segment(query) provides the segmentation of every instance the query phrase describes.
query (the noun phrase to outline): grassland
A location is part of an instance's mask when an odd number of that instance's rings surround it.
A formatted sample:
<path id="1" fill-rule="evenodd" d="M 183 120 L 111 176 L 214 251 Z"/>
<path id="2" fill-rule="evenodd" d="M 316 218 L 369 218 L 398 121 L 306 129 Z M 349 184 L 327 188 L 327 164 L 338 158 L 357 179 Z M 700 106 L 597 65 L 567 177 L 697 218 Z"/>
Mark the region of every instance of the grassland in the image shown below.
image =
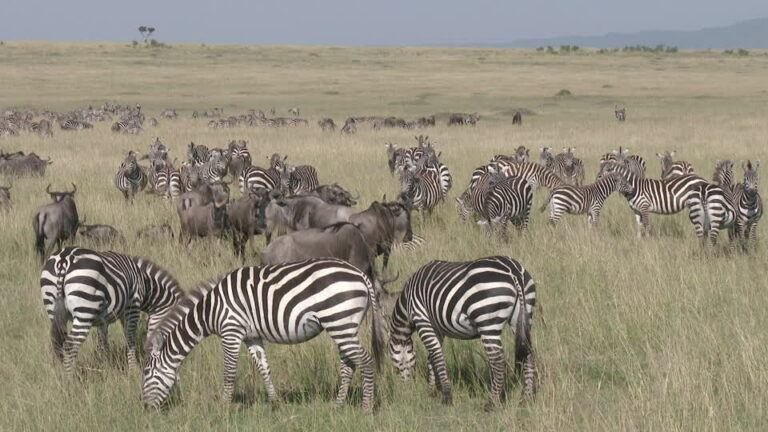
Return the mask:
<path id="1" fill-rule="evenodd" d="M 163 122 L 138 136 L 115 136 L 104 123 L 89 131 L 68 133 L 57 130 L 51 140 L 28 135 L 0 140 L 0 149 L 34 151 L 55 161 L 44 178 L 1 179 L 13 183 L 14 212 L 0 216 L 0 383 L 0 430 L 659 430 L 765 430 L 768 425 L 768 344 L 766 235 L 759 240 L 757 251 L 748 255 L 701 251 L 686 216 L 652 217 L 654 237 L 638 241 L 634 234 L 634 219 L 623 198 L 611 196 L 598 229 L 590 233 L 583 217 L 570 217 L 552 233 L 536 211 L 529 232 L 504 244 L 487 241 L 480 227 L 459 224 L 451 198 L 429 221 L 415 217 L 415 230 L 429 241 L 420 251 L 393 257 L 392 266 L 405 277 L 431 259 L 467 259 L 505 253 L 522 261 L 537 280 L 543 313 L 535 317 L 534 336 L 540 370 L 540 394 L 533 404 L 518 404 L 519 387 L 510 380 L 508 404 L 492 413 L 482 412 L 490 376 L 479 342 L 448 342 L 446 350 L 456 404 L 446 408 L 428 394 L 423 350 L 417 379 L 402 384 L 387 362 L 377 381 L 380 405 L 373 416 L 361 412 L 358 379 L 350 406 L 333 410 L 331 401 L 336 387 L 336 350 L 325 335 L 301 346 L 266 346 L 276 385 L 287 401 L 278 411 L 270 410 L 259 374 L 242 353 L 235 404 L 219 404 L 222 363 L 218 341 L 213 337 L 192 353 L 181 370 L 182 402 L 165 413 L 145 413 L 140 403 L 140 376 L 124 371 L 124 339 L 118 325 L 111 327 L 112 359 L 101 358 L 90 339 L 79 356 L 79 380 L 68 382 L 50 356 L 47 321 L 38 293 L 39 264 L 33 254 L 31 220 L 37 206 L 46 202 L 45 185 L 60 189 L 76 182 L 78 211 L 91 223 L 109 223 L 124 231 L 130 241 L 119 250 L 152 258 L 176 274 L 184 286 L 239 266 L 227 242 L 201 241 L 189 252 L 176 244 L 152 245 L 135 242 L 133 233 L 143 225 L 167 222 L 179 229 L 171 203 L 146 195 L 127 206 L 111 179 L 126 150 L 145 150 L 156 135 L 162 137 L 181 160 L 190 141 L 220 147 L 235 138 L 246 139 L 256 161 L 276 151 L 289 154 L 294 163 L 313 163 L 325 183 L 335 181 L 361 193 L 361 207 L 398 191 L 397 181 L 387 172 L 384 143 L 413 144 L 413 133 L 405 130 L 362 131 L 356 135 L 322 134 L 313 122 L 327 115 L 341 122 L 348 115 L 396 115 L 410 118 L 449 111 L 480 112 L 483 118 L 476 128 L 437 127 L 428 131 L 455 177 L 454 197 L 467 182 L 471 171 L 497 153 L 509 153 L 516 147 L 577 147 L 592 179 L 600 154 L 622 145 L 648 158 L 650 175 L 659 173 L 655 152 L 674 149 L 708 178 L 716 159 L 764 159 L 768 129 L 768 57 L 762 52 L 739 58 L 704 52 L 671 55 L 582 53 L 562 56 L 527 51 L 463 49 L 182 46 L 155 50 L 135 49 L 119 44 L 4 43 L 0 48 L 0 107 L 30 107 L 62 110 L 109 101 L 140 104 L 152 115 L 167 107 L 179 107 L 182 119 Z M 207 129 L 205 121 L 190 119 L 191 110 L 223 107 L 228 114 L 273 107 L 283 113 L 296 104 L 311 121 L 310 129 Z M 613 120 L 613 104 L 628 106 L 628 121 L 622 125 Z M 509 125 L 515 109 L 532 110 L 520 128 Z M 573 97 L 553 97 L 560 89 L 570 89 Z M 540 191 L 533 207 L 538 208 L 547 195 Z"/>

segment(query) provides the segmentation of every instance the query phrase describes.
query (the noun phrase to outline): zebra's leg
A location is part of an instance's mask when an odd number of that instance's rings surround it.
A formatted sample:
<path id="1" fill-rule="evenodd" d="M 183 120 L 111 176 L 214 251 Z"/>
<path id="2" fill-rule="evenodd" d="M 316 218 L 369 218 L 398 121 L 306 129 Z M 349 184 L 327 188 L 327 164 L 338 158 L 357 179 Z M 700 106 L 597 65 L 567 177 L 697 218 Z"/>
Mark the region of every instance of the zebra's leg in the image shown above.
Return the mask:
<path id="1" fill-rule="evenodd" d="M 482 332 L 480 337 L 484 347 L 484 349 L 489 361 L 492 373 L 492 382 L 490 399 L 485 408 L 491 408 L 499 404 L 501 400 L 501 396 L 506 376 L 506 362 L 502 343 L 500 338 L 501 330 L 495 328 Z"/>
<path id="2" fill-rule="evenodd" d="M 80 348 L 87 337 L 93 325 L 92 321 L 86 321 L 74 316 L 71 329 L 64 343 L 64 350 L 63 359 L 65 372 L 71 376 L 74 372 L 74 363 Z"/>
<path id="3" fill-rule="evenodd" d="M 362 405 L 365 411 L 369 411 L 373 409 L 374 387 L 374 367 L 373 360 L 369 354 L 364 350 L 359 341 L 357 333 L 348 336 L 336 335 L 334 340 L 338 347 L 341 360 L 344 365 L 341 368 L 342 376 L 340 382 L 340 387 L 336 402 L 343 403 L 346 399 L 346 395 L 351 377 L 355 369 L 360 369 L 363 380 L 363 398 Z M 350 376 L 344 378 L 348 372 Z"/>
<path id="4" fill-rule="evenodd" d="M 636 225 L 637 237 L 642 239 L 644 231 L 643 221 L 643 217 L 641 212 L 637 210 L 634 210 L 634 213 L 636 221 Z"/>
<path id="5" fill-rule="evenodd" d="M 340 383 L 339 388 L 335 402 L 337 405 L 341 405 L 345 403 L 348 395 L 349 386 L 353 378 L 355 366 L 351 360 L 346 358 L 341 358 L 339 370 L 340 372 Z"/>
<path id="6" fill-rule="evenodd" d="M 243 336 L 236 332 L 228 332 L 221 335 L 221 341 L 224 359 L 223 385 L 222 402 L 227 404 L 231 402 L 233 397 L 237 366 L 241 344 L 243 340 Z"/>
<path id="7" fill-rule="evenodd" d="M 452 390 L 447 371 L 442 345 L 437 334 L 429 323 L 421 322 L 416 325 L 419 336 L 427 351 L 431 367 L 439 382 L 443 398 L 443 403 L 448 405 L 452 404 Z"/>
<path id="8" fill-rule="evenodd" d="M 248 350 L 264 382 L 270 404 L 275 405 L 279 403 L 279 399 L 271 378 L 271 373 L 269 365 L 267 361 L 266 354 L 261 340 L 252 339 L 248 340 L 245 340 Z"/>
<path id="9" fill-rule="evenodd" d="M 136 338 L 138 322 L 140 317 L 140 310 L 136 307 L 129 307 L 124 313 L 122 320 L 121 320 L 127 343 L 128 371 L 133 372 L 136 368 L 137 359 L 136 358 Z"/>
<path id="10" fill-rule="evenodd" d="M 434 395 L 437 390 L 435 370 L 430 361 L 428 367 L 428 385 L 430 392 Z M 442 347 L 443 341 L 443 335 L 437 335 L 439 343 Z"/>

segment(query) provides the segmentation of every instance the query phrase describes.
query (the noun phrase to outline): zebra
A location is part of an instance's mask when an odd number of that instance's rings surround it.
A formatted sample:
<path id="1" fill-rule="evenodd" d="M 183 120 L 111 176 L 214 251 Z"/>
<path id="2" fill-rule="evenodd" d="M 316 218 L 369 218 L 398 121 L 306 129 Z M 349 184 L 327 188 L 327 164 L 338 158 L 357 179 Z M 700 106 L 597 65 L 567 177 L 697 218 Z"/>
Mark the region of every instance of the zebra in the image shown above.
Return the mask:
<path id="1" fill-rule="evenodd" d="M 585 186 L 563 185 L 552 190 L 548 199 L 541 208 L 541 212 L 546 210 L 547 205 L 551 203 L 551 211 L 548 224 L 555 226 L 564 214 L 588 214 L 588 221 L 591 227 L 596 226 L 603 206 L 608 196 L 614 192 L 631 192 L 625 179 L 615 172 L 604 176 L 593 184 Z"/>
<path id="2" fill-rule="evenodd" d="M 136 367 L 136 331 L 141 311 L 149 314 L 148 329 L 151 333 L 184 293 L 178 283 L 170 273 L 147 259 L 129 256 L 114 252 L 99 252 L 79 247 L 67 247 L 50 256 L 43 267 L 40 279 L 40 286 L 43 304 L 51 322 L 51 340 L 55 356 L 63 362 L 66 373 L 74 373 L 74 362 L 81 346 L 93 326 L 99 326 L 99 340 L 102 348 L 107 348 L 107 326 L 120 318 L 128 347 L 128 365 L 129 371 Z M 72 330 L 67 333 L 67 322 L 72 320 Z"/>
<path id="3" fill-rule="evenodd" d="M 733 173 L 733 162 L 727 160 L 716 163 L 712 184 L 708 184 L 702 188 L 702 202 L 705 216 L 704 221 L 704 228 L 705 234 L 702 240 L 705 245 L 714 246 L 719 236 L 720 229 L 728 228 L 732 249 L 735 245 L 734 240 L 737 218 L 737 212 L 734 204 Z"/>
<path id="4" fill-rule="evenodd" d="M 626 166 L 614 163 L 609 163 L 607 171 L 599 176 L 598 180 L 616 170 L 628 184 L 627 188 L 623 193 L 635 215 L 637 226 L 637 234 L 639 238 L 650 234 L 650 213 L 663 214 L 675 214 L 687 208 L 689 212 L 689 218 L 694 226 L 697 237 L 703 238 L 705 231 L 705 213 L 703 208 L 701 192 L 708 183 L 703 179 L 695 175 L 686 175 L 666 180 L 661 180 L 641 178 L 633 174 Z"/>
<path id="5" fill-rule="evenodd" d="M 130 151 L 124 161 L 120 166 L 115 176 L 114 182 L 118 190 L 122 192 L 126 200 L 132 202 L 135 195 L 138 191 L 142 191 L 146 187 L 148 180 L 147 176 L 143 168 L 139 166 L 134 152 Z"/>
<path id="6" fill-rule="evenodd" d="M 574 156 L 576 148 L 564 148 L 562 153 L 557 157 L 561 158 L 563 166 L 562 169 L 562 178 L 566 183 L 578 186 L 583 184 L 585 177 L 585 172 L 584 165 L 582 160 Z"/>
<path id="7" fill-rule="evenodd" d="M 626 119 L 626 109 L 627 108 L 623 107 L 619 110 L 618 105 L 615 105 L 614 109 L 614 113 L 617 120 L 621 122 L 625 121 Z"/>
<path id="8" fill-rule="evenodd" d="M 197 145 L 191 141 L 188 147 L 187 156 L 190 163 L 193 166 L 205 164 L 209 159 L 209 150 L 207 146 L 203 145 Z"/>
<path id="9" fill-rule="evenodd" d="M 490 165 L 497 167 L 508 177 L 520 177 L 526 180 L 533 188 L 534 192 L 541 186 L 545 187 L 550 190 L 554 188 L 565 184 L 563 180 L 553 172 L 542 165 L 535 163 L 512 163 L 505 161 L 494 161 Z M 473 173 L 472 177 L 473 181 L 482 174 L 483 169 L 476 169 Z"/>
<path id="10" fill-rule="evenodd" d="M 209 183 L 220 181 L 228 174 L 228 162 L 226 157 L 223 153 L 216 151 L 212 151 L 209 160 L 200 166 L 199 174 L 202 181 Z"/>
<path id="11" fill-rule="evenodd" d="M 154 189 L 156 193 L 166 198 L 175 198 L 181 195 L 185 190 L 183 185 L 180 171 L 168 165 L 156 172 L 155 179 L 155 184 Z"/>
<path id="12" fill-rule="evenodd" d="M 363 409 L 372 411 L 374 399 L 374 374 L 383 346 L 384 327 L 379 310 L 373 284 L 366 274 L 347 262 L 336 259 L 322 258 L 284 264 L 241 268 L 226 275 L 212 287 L 206 287 L 188 300 L 180 302 L 179 312 L 173 314 L 170 321 L 159 326 L 160 330 L 150 334 L 151 352 L 144 369 L 142 396 L 145 406 L 157 408 L 164 404 L 176 380 L 181 363 L 201 340 L 213 334 L 221 338 L 225 364 L 223 402 L 231 402 L 240 347 L 243 341 L 264 381 L 270 403 L 278 403 L 278 396 L 271 379 L 271 374 L 263 343 L 294 344 L 306 342 L 326 330 L 339 349 L 341 378 L 336 404 L 345 403 L 355 369 L 360 369 L 363 379 Z M 358 335 L 361 323 L 370 305 L 372 309 L 373 359 L 362 347 Z"/>
<path id="13" fill-rule="evenodd" d="M 425 157 L 420 165 L 420 169 L 431 171 L 437 175 L 443 195 L 447 195 L 452 187 L 452 176 L 447 166 L 439 162 L 438 155 L 431 154 L 430 156 Z"/>
<path id="14" fill-rule="evenodd" d="M 400 196 L 401 200 L 410 208 L 418 210 L 425 210 L 431 214 L 435 206 L 444 199 L 444 195 L 438 174 L 431 170 L 422 170 L 412 171 L 406 170 L 401 173 L 401 188 L 402 192 Z"/>
<path id="15" fill-rule="evenodd" d="M 396 148 L 392 143 L 388 143 L 384 146 L 387 148 L 388 165 L 391 175 L 394 175 L 395 172 L 401 172 L 406 169 L 406 164 L 407 154 L 411 149 L 400 148 Z"/>
<path id="16" fill-rule="evenodd" d="M 59 125 L 62 130 L 75 130 L 92 129 L 93 125 L 85 121 L 74 119 L 67 119 L 60 122 Z"/>
<path id="17" fill-rule="evenodd" d="M 468 187 L 468 197 L 472 210 L 476 212 L 482 223 L 487 225 L 487 233 L 490 238 L 499 235 L 506 240 L 507 231 L 506 226 L 510 220 L 521 230 L 527 229 L 533 197 L 533 188 L 524 178 L 516 177 L 505 177 L 503 173 L 496 171 L 494 167 L 486 167 L 485 172 Z"/>
<path id="18" fill-rule="evenodd" d="M 229 170 L 232 177 L 237 177 L 244 168 L 252 164 L 252 159 L 250 153 L 247 148 L 247 142 L 244 140 L 234 140 L 230 142 L 228 150 L 229 166 Z"/>
<path id="19" fill-rule="evenodd" d="M 464 262 L 433 261 L 420 268 L 406 282 L 403 290 L 396 299 L 390 325 L 389 353 L 402 379 L 408 379 L 416 361 L 411 335 L 416 332 L 427 350 L 429 361 L 429 387 L 435 389 L 436 381 L 441 390 L 443 403 L 452 404 L 452 392 L 442 346 L 444 337 L 459 339 L 481 339 L 491 367 L 493 377 L 489 405 L 499 404 L 505 380 L 506 364 L 501 334 L 505 324 L 509 323 L 515 334 L 515 368 L 518 375 L 523 375 L 523 394 L 529 398 L 535 395 L 537 384 L 537 374 L 531 336 L 533 314 L 536 304 L 536 285 L 528 271 L 516 260 L 503 256 L 492 256 Z"/>
<path id="20" fill-rule="evenodd" d="M 168 119 L 177 119 L 178 115 L 176 109 L 172 108 L 170 108 L 161 112 L 160 116 L 163 118 Z"/>
<path id="21" fill-rule="evenodd" d="M 292 194 L 297 195 L 311 192 L 315 190 L 319 184 L 316 168 L 310 165 L 302 165 L 300 166 L 288 168 L 289 179 L 288 182 L 288 189 Z"/>
<path id="22" fill-rule="evenodd" d="M 625 149 L 619 146 L 619 149 L 603 155 L 599 161 L 599 165 L 598 178 L 606 171 L 613 162 L 625 165 L 634 176 L 642 178 L 645 178 L 646 167 L 646 163 L 645 159 L 638 155 L 629 155 L 629 149 Z"/>
<path id="23" fill-rule="evenodd" d="M 240 192 L 244 194 L 248 191 L 255 192 L 260 188 L 266 189 L 268 191 L 274 190 L 279 191 L 283 191 L 283 185 L 282 176 L 280 172 L 273 168 L 266 169 L 253 166 L 249 166 L 242 170 L 238 179 L 240 187 Z"/>
<path id="24" fill-rule="evenodd" d="M 744 172 L 744 178 L 743 182 L 736 185 L 733 191 L 733 202 L 737 212 L 737 217 L 735 229 L 735 235 L 741 242 L 743 249 L 746 249 L 748 241 L 756 244 L 757 237 L 756 230 L 757 224 L 762 217 L 763 209 L 763 203 L 758 188 L 759 175 L 757 171 L 760 165 L 759 159 L 753 165 L 752 161 L 742 162 L 742 168 Z"/>
<path id="25" fill-rule="evenodd" d="M 345 123 L 340 132 L 343 135 L 351 135 L 356 133 L 357 131 L 357 127 L 356 122 L 354 118 L 348 118 L 345 122 Z"/>
<path id="26" fill-rule="evenodd" d="M 321 129 L 324 132 L 329 131 L 333 131 L 336 129 L 336 125 L 333 120 L 334 119 L 328 118 L 323 118 L 319 120 L 318 121 L 318 125 Z"/>
<path id="27" fill-rule="evenodd" d="M 31 131 L 36 133 L 44 137 L 50 137 L 53 135 L 50 121 L 44 118 L 39 121 L 40 122 L 35 122 L 31 123 L 30 128 Z"/>
<path id="28" fill-rule="evenodd" d="M 670 152 L 655 153 L 660 160 L 661 166 L 661 179 L 668 179 L 679 176 L 690 174 L 695 174 L 693 166 L 689 162 L 683 161 L 674 161 L 675 151 Z"/>

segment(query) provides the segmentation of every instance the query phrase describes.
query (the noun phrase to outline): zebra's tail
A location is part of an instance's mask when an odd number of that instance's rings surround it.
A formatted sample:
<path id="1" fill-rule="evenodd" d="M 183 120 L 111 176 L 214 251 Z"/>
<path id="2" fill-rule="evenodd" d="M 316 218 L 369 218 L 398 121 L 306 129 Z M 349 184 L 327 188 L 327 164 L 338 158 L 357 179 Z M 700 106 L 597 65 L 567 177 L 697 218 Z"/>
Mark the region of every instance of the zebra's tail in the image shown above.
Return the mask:
<path id="1" fill-rule="evenodd" d="M 40 257 L 43 257 L 45 253 L 45 235 L 44 231 L 45 221 L 45 214 L 36 214 L 33 220 L 33 227 L 35 234 L 35 249 L 37 253 Z"/>
<path id="2" fill-rule="evenodd" d="M 542 206 L 539 210 L 540 212 L 544 212 L 551 201 L 554 194 L 554 191 L 550 192 L 549 196 Z"/>
<path id="3" fill-rule="evenodd" d="M 372 350 L 374 362 L 377 371 L 379 371 L 381 366 L 381 360 L 384 354 L 385 338 L 385 332 L 383 324 L 383 318 L 378 303 L 376 286 L 380 283 L 375 279 L 369 279 L 368 284 L 368 291 L 370 298 L 372 309 L 371 325 L 372 341 Z"/>
<path id="4" fill-rule="evenodd" d="M 522 377 L 523 370 L 525 363 L 533 353 L 531 341 L 531 325 L 527 311 L 527 305 L 524 288 L 518 284 L 519 293 L 517 309 L 517 319 L 515 323 L 515 372 L 517 377 Z"/>
<path id="5" fill-rule="evenodd" d="M 63 347 L 67 334 L 67 330 L 68 312 L 65 305 L 65 298 L 64 298 L 63 292 L 55 297 L 51 327 L 51 339 L 54 355 L 59 359 L 63 359 Z"/>

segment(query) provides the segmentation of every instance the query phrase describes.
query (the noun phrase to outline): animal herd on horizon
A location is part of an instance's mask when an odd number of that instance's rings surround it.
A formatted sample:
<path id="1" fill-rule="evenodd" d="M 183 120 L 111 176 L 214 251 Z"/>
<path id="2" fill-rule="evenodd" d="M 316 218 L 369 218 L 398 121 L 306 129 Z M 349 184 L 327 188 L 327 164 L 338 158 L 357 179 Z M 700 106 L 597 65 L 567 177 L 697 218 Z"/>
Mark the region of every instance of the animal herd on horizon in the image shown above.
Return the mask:
<path id="1" fill-rule="evenodd" d="M 416 332 L 428 352 L 430 389 L 440 391 L 443 403 L 452 404 L 452 391 L 442 346 L 443 338 L 481 339 L 492 373 L 488 408 L 500 405 L 504 391 L 506 360 L 500 333 L 507 324 L 514 332 L 515 368 L 525 399 L 533 398 L 539 385 L 531 332 L 537 294 L 533 277 L 520 262 L 505 256 L 491 256 L 465 262 L 430 261 L 405 280 L 403 291 L 395 295 L 385 287 L 399 278 L 385 275 L 390 255 L 424 247 L 426 240 L 412 232 L 412 212 L 420 212 L 425 224 L 436 207 L 445 204 L 455 182 L 436 141 L 419 134 L 413 147 L 384 143 L 389 174 L 398 176 L 400 187 L 393 200 L 373 201 L 366 210 L 356 208 L 359 197 L 337 183 L 321 183 L 327 174 L 308 164 L 294 165 L 292 156 L 277 154 L 254 156 L 245 140 L 232 140 L 222 148 L 189 143 L 181 163 L 160 137 L 151 142 L 146 155 L 130 150 L 118 164 L 112 182 L 127 206 L 138 205 L 137 198 L 149 195 L 173 201 L 180 228 L 178 239 L 185 248 L 206 237 L 231 240 L 235 255 L 247 262 L 246 248 L 257 235 L 264 235 L 266 246 L 258 253 L 260 266 L 245 266 L 186 292 L 168 270 L 145 258 L 89 248 L 125 244 L 125 236 L 110 225 L 86 225 L 76 207 L 77 185 L 63 191 L 45 190 L 52 202 L 41 206 L 33 218 L 35 250 L 43 265 L 40 282 L 43 303 L 51 323 L 51 347 L 68 375 L 74 374 L 78 351 L 95 325 L 100 349 L 108 349 L 108 325 L 120 319 L 126 340 L 129 374 L 138 367 L 138 326 L 141 313 L 148 314 L 141 400 L 147 408 L 163 407 L 178 381 L 179 366 L 199 342 L 211 335 L 220 336 L 224 359 L 223 402 L 232 401 L 240 347 L 244 343 L 263 381 L 271 404 L 281 399 L 272 381 L 264 343 L 299 344 L 326 331 L 338 348 L 340 380 L 335 403 L 345 403 L 355 369 L 362 373 L 362 408 L 374 409 L 374 385 L 385 349 L 402 379 L 408 379 L 417 363 L 412 336 Z M 543 186 L 549 193 L 541 212 L 550 209 L 548 223 L 554 228 L 566 214 L 585 215 L 595 230 L 606 199 L 615 192 L 624 196 L 635 215 L 638 237 L 650 236 L 650 214 L 675 214 L 685 210 L 704 248 L 714 248 L 721 230 L 728 229 L 732 249 L 749 253 L 756 239 L 756 228 L 763 211 L 758 185 L 760 161 L 742 161 L 743 181 L 738 183 L 733 160 L 717 161 L 711 182 L 698 175 L 691 163 L 675 159 L 675 152 L 659 153 L 661 178 L 646 176 L 647 160 L 620 147 L 601 156 L 595 182 L 586 185 L 585 165 L 571 146 L 558 153 L 548 147 L 539 149 L 539 163 L 532 162 L 529 149 L 520 145 L 513 153 L 496 155 L 473 171 L 467 187 L 455 198 L 458 218 L 485 226 L 488 239 L 507 242 L 510 221 L 520 232 L 528 227 L 534 194 Z M 140 106 L 107 104 L 100 109 L 89 108 L 61 114 L 45 111 L 36 123 L 34 112 L 6 111 L 0 118 L 0 132 L 13 137 L 21 130 L 50 137 L 52 120 L 64 130 L 91 129 L 90 121 L 108 121 L 113 114 L 120 117 L 111 130 L 121 133 L 138 133 L 146 120 Z M 19 151 L 0 154 L 0 174 L 20 181 L 28 175 L 44 176 L 53 161 Z M 370 122 L 372 128 L 434 126 L 434 116 L 409 122 L 391 117 L 349 117 L 341 133 Z M 169 224 L 143 227 L 135 236 L 143 241 L 167 241 L 175 236 Z M 372 355 L 362 346 L 358 333 L 370 307 Z M 0 213 L 14 212 L 10 186 L 0 186 Z M 478 114 L 450 114 L 448 125 L 477 125 Z M 266 113 L 253 109 L 244 119 L 266 123 Z M 194 111 L 193 118 L 221 117 L 224 111 Z M 322 131 L 336 130 L 332 119 L 317 122 Z M 179 117 L 175 109 L 167 109 L 159 117 L 171 120 Z M 626 109 L 615 108 L 617 121 L 626 121 Z M 239 189 L 240 198 L 230 198 L 230 187 Z M 512 124 L 521 125 L 522 117 L 516 112 Z M 87 247 L 67 245 L 79 238 Z M 382 269 L 376 269 L 377 256 L 383 256 Z M 288 112 L 298 118 L 298 106 Z"/>

